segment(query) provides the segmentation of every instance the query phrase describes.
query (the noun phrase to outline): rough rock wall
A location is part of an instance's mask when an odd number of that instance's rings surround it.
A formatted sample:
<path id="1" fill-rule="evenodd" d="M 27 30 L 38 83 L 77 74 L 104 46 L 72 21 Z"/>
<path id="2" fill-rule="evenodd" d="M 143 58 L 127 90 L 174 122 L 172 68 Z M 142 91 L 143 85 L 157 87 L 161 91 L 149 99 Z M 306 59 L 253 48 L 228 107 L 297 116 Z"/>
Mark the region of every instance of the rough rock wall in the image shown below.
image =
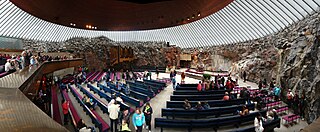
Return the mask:
<path id="1" fill-rule="evenodd" d="M 290 48 L 283 49 L 281 54 L 282 58 L 280 74 L 280 83 L 283 88 L 287 89 L 289 88 L 300 93 L 301 94 L 305 94 L 309 106 L 307 110 L 308 116 L 307 114 L 308 123 L 316 119 L 320 116 L 320 40 L 319 42 L 320 37 L 316 38 L 312 37 L 313 38 L 309 39 L 305 36 L 301 36 L 295 40 L 292 44 Z"/>
<path id="2" fill-rule="evenodd" d="M 148 65 L 153 66 L 166 66 L 165 60 L 166 60 L 165 52 L 166 44 L 167 43 L 163 42 L 150 41 L 148 42 L 117 42 L 116 45 L 120 45 L 124 47 L 130 47 L 133 49 L 135 58 L 137 59 L 135 63 L 136 66 L 144 66 Z"/>
<path id="3" fill-rule="evenodd" d="M 180 67 L 180 57 L 181 49 L 179 47 L 173 46 L 171 47 L 169 47 L 163 48 L 164 53 L 165 51 L 165 56 L 166 60 L 165 60 L 167 65 L 169 66 L 173 66 Z"/>
<path id="4" fill-rule="evenodd" d="M 255 40 L 257 41 L 253 41 L 236 46 L 231 46 L 219 47 L 214 50 L 216 50 L 215 54 L 217 54 L 226 58 L 228 58 L 227 61 L 231 61 L 232 65 L 230 69 L 230 73 L 231 71 L 233 75 L 234 74 L 238 73 L 240 75 L 244 70 L 247 74 L 248 81 L 249 80 L 257 83 L 261 79 L 265 79 L 268 81 L 272 80 L 272 78 L 276 78 L 277 72 L 277 62 L 279 59 L 279 57 L 277 49 L 272 45 L 268 45 L 264 42 L 266 41 Z"/>
<path id="5" fill-rule="evenodd" d="M 211 69 L 214 71 L 228 71 L 232 70 L 230 69 L 232 65 L 232 62 L 227 58 L 221 55 L 216 54 L 212 54 L 211 57 L 212 62 L 212 66 L 208 68 Z"/>
<path id="6" fill-rule="evenodd" d="M 24 49 L 30 49 L 39 52 L 59 52 L 64 51 L 70 52 L 82 58 L 85 58 L 85 64 L 87 64 L 91 70 L 95 69 L 97 70 L 101 70 L 107 67 L 107 61 L 109 58 L 109 50 L 111 46 L 131 47 L 133 49 L 136 60 L 135 65 L 138 66 L 150 65 L 153 66 L 166 66 L 166 58 L 165 53 L 166 43 L 164 42 L 151 41 L 143 42 L 117 42 L 113 41 L 106 37 L 102 36 L 101 37 L 91 38 L 73 38 L 66 41 L 60 42 L 48 42 L 28 40 L 23 40 Z"/>

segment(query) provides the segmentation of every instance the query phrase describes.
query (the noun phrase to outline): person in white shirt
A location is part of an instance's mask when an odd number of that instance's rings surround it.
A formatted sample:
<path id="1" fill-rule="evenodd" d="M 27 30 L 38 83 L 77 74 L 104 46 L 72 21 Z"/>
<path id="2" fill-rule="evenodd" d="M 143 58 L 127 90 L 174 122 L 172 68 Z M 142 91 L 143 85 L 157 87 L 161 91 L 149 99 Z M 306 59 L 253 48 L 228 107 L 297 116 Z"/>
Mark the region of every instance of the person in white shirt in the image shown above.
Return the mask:
<path id="1" fill-rule="evenodd" d="M 116 101 L 108 107 L 108 109 L 110 121 L 111 126 L 110 127 L 111 132 L 118 132 L 117 127 L 118 121 L 117 123 L 119 115 L 120 108 L 119 104 L 118 106 Z"/>
<path id="2" fill-rule="evenodd" d="M 255 131 L 256 132 L 263 132 L 264 129 L 262 123 L 262 118 L 260 114 L 258 115 L 257 116 L 254 121 Z"/>
<path id="3" fill-rule="evenodd" d="M 8 59 L 5 65 L 5 71 L 8 72 L 14 72 L 14 68 L 11 64 L 10 62 L 12 61 L 9 59 Z"/>

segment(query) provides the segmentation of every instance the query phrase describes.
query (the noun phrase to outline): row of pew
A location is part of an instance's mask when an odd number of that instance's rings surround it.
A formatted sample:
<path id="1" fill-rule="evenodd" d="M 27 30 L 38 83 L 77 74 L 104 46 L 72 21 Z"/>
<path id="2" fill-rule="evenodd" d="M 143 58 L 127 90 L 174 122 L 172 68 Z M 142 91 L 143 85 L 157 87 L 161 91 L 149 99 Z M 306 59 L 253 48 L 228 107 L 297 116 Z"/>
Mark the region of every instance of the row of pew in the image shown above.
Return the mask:
<path id="1" fill-rule="evenodd" d="M 95 71 L 97 72 L 92 72 L 87 75 L 86 78 L 86 82 L 93 82 L 98 81 L 99 83 L 102 79 L 102 77 L 107 73 L 103 72 L 101 72 Z"/>
<path id="2" fill-rule="evenodd" d="M 240 127 L 238 126 L 244 123 L 253 121 L 258 114 L 261 113 L 262 115 L 266 115 L 266 111 L 261 111 L 259 112 L 252 112 L 248 115 L 244 116 L 237 115 L 222 117 L 217 118 L 201 119 L 187 119 L 189 120 L 183 119 L 171 119 L 159 118 L 155 118 L 155 127 L 160 127 L 162 132 L 164 127 L 167 128 L 187 128 L 189 132 L 190 131 L 194 128 L 212 128 L 216 131 L 219 127 L 224 126 L 228 126 L 233 125 L 236 127 Z"/>
<path id="3" fill-rule="evenodd" d="M 104 92 L 112 94 L 115 93 L 122 98 L 124 102 L 127 102 L 137 107 L 141 107 L 143 104 L 143 102 L 141 102 L 137 99 L 126 95 L 121 92 L 114 90 L 116 89 L 112 89 L 109 87 L 105 86 L 101 84 L 98 84 L 98 87 L 104 91 Z M 92 84 L 87 84 L 89 88 L 91 87 L 95 87 L 91 85 Z"/>
<path id="4" fill-rule="evenodd" d="M 80 106 L 82 106 L 84 112 L 90 117 L 92 122 L 99 130 L 99 131 L 103 132 L 107 132 L 108 131 L 110 127 L 102 118 L 98 113 L 94 110 L 89 109 L 82 100 L 83 97 L 77 92 L 76 88 L 73 88 L 75 87 L 69 85 L 69 88 L 72 94 L 80 104 Z M 75 109 L 71 101 L 70 101 L 70 97 L 68 95 L 65 90 L 63 90 L 62 93 L 65 99 L 70 102 L 70 103 L 69 107 L 71 115 L 72 119 L 73 117 L 73 122 L 75 125 L 76 127 L 76 124 L 80 119 L 79 115 Z M 103 110 L 101 105 L 100 107 L 104 113 L 108 111 Z M 96 101 L 98 100 L 96 99 L 92 99 Z M 80 89 L 81 91 L 81 88 Z"/>
<path id="5" fill-rule="evenodd" d="M 194 118 L 203 118 L 215 116 L 213 117 L 219 117 L 222 115 L 228 114 L 232 114 L 238 111 L 241 111 L 243 107 L 243 104 L 239 105 L 235 105 L 220 107 L 214 107 L 207 109 L 200 110 L 194 109 L 186 110 L 182 108 L 162 108 L 162 116 L 171 117 L 173 118 L 171 119 L 175 119 L 175 117 L 179 117 Z M 255 108 L 255 104 L 251 103 L 253 104 L 248 104 L 246 105 L 249 110 L 254 110 Z"/>
<path id="6" fill-rule="evenodd" d="M 131 89 L 130 92 L 130 96 L 134 97 L 134 98 L 143 100 L 144 102 L 148 102 L 150 99 L 150 97 L 145 94 L 141 93 Z M 113 91 L 109 90 L 112 89 L 116 91 L 117 90 L 115 86 L 113 85 L 109 85 L 109 87 L 106 86 L 101 84 L 98 84 L 98 87 L 104 91 L 109 93 Z M 124 90 L 122 87 L 122 92 L 124 92 Z"/>
<path id="7" fill-rule="evenodd" d="M 106 99 L 108 102 L 112 99 L 107 93 L 111 94 L 115 93 L 121 97 L 124 101 L 123 103 L 120 103 L 120 106 L 121 110 L 128 109 L 131 113 L 135 111 L 126 104 L 124 103 L 129 103 L 137 107 L 141 107 L 144 103 L 135 98 L 126 95 L 121 92 L 117 91 L 115 86 L 110 85 L 106 86 L 100 83 L 97 83 L 97 87 L 92 85 L 93 84 L 86 84 L 87 88 L 84 88 L 84 86 L 79 84 L 74 85 L 77 87 L 73 87 L 69 83 L 67 88 L 69 88 L 71 92 L 74 96 L 78 102 L 82 107 L 84 112 L 91 118 L 92 122 L 99 130 L 100 131 L 105 132 L 109 130 L 109 126 L 101 117 L 95 110 L 90 110 L 85 104 L 82 100 L 83 97 L 78 93 L 77 89 L 87 96 L 100 108 L 103 113 L 109 114 L 107 104 L 105 104 L 98 98 L 89 91 L 92 91 L 96 94 L 102 98 Z M 61 90 L 63 98 L 71 103 L 70 104 L 69 112 L 72 118 L 72 122 L 75 127 L 80 119 L 80 117 L 75 108 L 68 95 L 66 89 L 62 89 L 64 90 Z M 150 98 L 148 95 L 133 91 L 130 91 L 130 94 L 136 96 L 134 97 L 139 97 L 145 101 L 145 102 L 149 101 L 152 96 L 153 98 L 153 94 Z M 94 72 L 96 73 L 89 74 L 90 78 L 89 80 L 93 79 L 92 76 L 99 76 L 99 73 Z M 111 86 L 113 87 L 108 87 Z"/>
<path id="8" fill-rule="evenodd" d="M 102 98 L 103 98 L 109 102 L 112 100 L 111 96 L 108 95 L 99 89 L 89 84 L 88 87 L 90 90 L 97 94 Z M 130 107 L 130 106 L 124 103 L 120 103 L 120 109 L 123 110 L 127 109 L 131 112 L 135 111 L 131 108 Z M 91 98 L 95 98 L 94 95 L 93 96 L 90 92 L 85 90 L 81 85 L 79 85 L 77 86 L 81 88 L 79 89 L 85 91 L 84 93 L 89 97 Z M 99 107 L 99 102 L 98 105 Z M 107 112 L 107 107 L 106 110 Z"/>
<path id="9" fill-rule="evenodd" d="M 215 90 L 199 92 L 195 90 L 198 84 L 181 84 L 180 87 L 176 89 L 170 97 L 170 101 L 166 101 L 166 108 L 161 108 L 161 116 L 167 118 L 155 118 L 155 127 L 160 127 L 162 132 L 164 128 L 186 128 L 189 132 L 193 129 L 204 128 L 211 128 L 216 132 L 219 127 L 226 126 L 234 126 L 237 128 L 242 124 L 252 122 L 258 114 L 266 115 L 266 110 L 251 112 L 247 116 L 234 115 L 234 113 L 241 111 L 244 105 L 251 111 L 255 110 L 255 104 L 245 104 L 246 101 L 245 99 L 237 99 L 225 101 L 222 99 L 225 94 L 226 90 Z M 187 110 L 183 107 L 185 99 L 188 99 L 191 106 L 195 106 L 199 102 L 207 102 L 210 108 L 206 109 L 198 110 L 194 108 Z M 276 127 L 280 127 L 280 120 L 274 120 L 271 122 L 265 123 L 264 126 L 266 130 L 272 130 Z M 241 128 L 232 131 L 247 131 L 254 130 L 254 127 Z M 237 97 L 236 93 L 234 96 Z"/>

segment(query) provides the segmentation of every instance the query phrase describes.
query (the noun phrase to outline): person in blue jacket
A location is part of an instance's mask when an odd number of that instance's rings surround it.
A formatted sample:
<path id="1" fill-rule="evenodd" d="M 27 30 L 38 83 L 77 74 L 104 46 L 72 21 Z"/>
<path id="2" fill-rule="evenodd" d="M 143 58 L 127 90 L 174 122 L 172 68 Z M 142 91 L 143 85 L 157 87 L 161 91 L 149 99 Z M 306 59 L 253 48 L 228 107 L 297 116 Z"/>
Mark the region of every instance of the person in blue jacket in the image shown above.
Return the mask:
<path id="1" fill-rule="evenodd" d="M 275 96 L 275 100 L 278 100 L 280 96 L 281 89 L 279 87 L 275 87 L 273 90 Z"/>
<path id="2" fill-rule="evenodd" d="M 141 112 L 140 108 L 137 108 L 135 114 L 133 114 L 132 119 L 133 126 L 135 127 L 136 132 L 142 132 L 142 128 L 145 122 L 145 117 L 143 113 Z"/>

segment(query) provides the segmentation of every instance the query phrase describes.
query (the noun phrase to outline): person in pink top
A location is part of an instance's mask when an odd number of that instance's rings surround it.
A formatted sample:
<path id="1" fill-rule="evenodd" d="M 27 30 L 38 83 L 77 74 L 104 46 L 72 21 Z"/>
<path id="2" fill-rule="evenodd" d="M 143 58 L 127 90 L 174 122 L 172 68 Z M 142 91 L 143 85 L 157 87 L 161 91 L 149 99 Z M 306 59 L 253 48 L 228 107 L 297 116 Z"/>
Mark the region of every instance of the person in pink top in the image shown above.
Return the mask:
<path id="1" fill-rule="evenodd" d="M 229 94 L 228 96 L 228 92 L 225 92 L 225 96 L 223 98 L 224 101 L 226 101 L 230 99 Z"/>
<path id="2" fill-rule="evenodd" d="M 200 80 L 199 83 L 197 87 L 197 91 L 198 89 L 199 93 L 202 89 L 202 85 Z"/>

